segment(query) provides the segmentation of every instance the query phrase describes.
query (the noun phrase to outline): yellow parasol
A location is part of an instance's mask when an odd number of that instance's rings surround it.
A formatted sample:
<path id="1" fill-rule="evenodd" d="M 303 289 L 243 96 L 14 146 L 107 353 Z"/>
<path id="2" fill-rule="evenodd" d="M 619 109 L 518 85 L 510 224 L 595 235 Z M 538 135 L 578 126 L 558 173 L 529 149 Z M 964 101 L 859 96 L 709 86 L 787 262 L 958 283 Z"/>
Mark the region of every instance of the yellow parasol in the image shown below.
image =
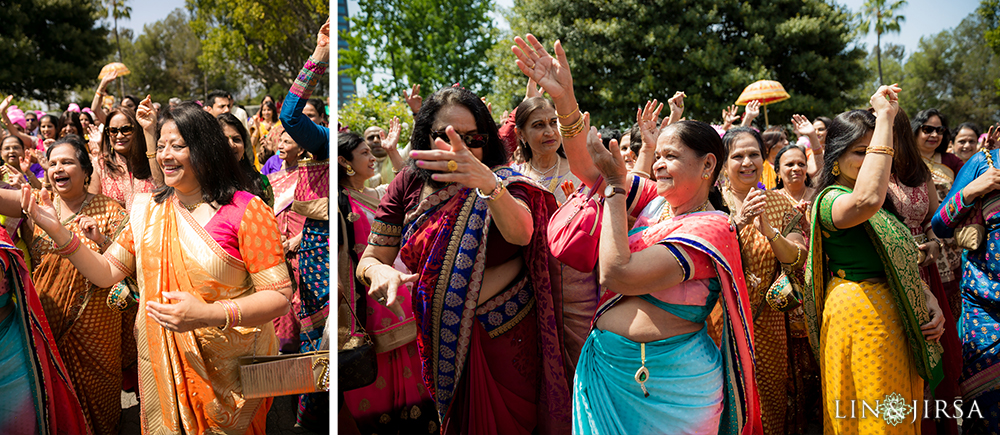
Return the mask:
<path id="1" fill-rule="evenodd" d="M 765 125 L 769 125 L 766 105 L 790 99 L 790 95 L 785 90 L 780 82 L 768 80 L 761 80 L 751 84 L 744 89 L 735 104 L 738 105 L 745 105 L 752 101 L 759 101 L 764 108 L 765 120 Z"/>
<path id="2" fill-rule="evenodd" d="M 102 79 L 112 72 L 115 71 L 119 77 L 129 74 L 131 72 L 123 63 L 117 62 L 113 62 L 104 66 L 99 74 L 98 80 Z"/>

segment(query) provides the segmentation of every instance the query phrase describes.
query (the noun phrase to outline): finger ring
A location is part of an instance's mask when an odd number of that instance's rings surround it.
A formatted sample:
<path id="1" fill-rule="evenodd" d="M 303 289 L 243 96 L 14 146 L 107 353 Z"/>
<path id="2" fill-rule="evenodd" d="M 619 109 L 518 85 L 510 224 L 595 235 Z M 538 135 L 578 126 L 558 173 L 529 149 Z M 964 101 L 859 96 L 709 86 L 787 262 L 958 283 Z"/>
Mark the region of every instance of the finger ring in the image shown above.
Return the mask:
<path id="1" fill-rule="evenodd" d="M 449 160 L 447 164 L 447 168 L 449 172 L 453 172 L 457 170 L 458 166 L 458 163 L 454 160 Z"/>
<path id="2" fill-rule="evenodd" d="M 377 302 L 382 303 L 384 303 L 386 299 L 384 296 L 377 299 Z"/>

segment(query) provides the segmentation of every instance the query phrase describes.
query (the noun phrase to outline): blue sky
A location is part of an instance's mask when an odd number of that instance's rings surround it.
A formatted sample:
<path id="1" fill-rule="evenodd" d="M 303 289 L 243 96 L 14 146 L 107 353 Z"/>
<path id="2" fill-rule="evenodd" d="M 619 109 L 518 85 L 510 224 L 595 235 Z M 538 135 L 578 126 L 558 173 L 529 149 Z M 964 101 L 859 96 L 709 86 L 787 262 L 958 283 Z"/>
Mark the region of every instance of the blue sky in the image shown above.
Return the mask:
<path id="1" fill-rule="evenodd" d="M 131 16 L 131 20 L 124 20 L 118 24 L 123 28 L 131 28 L 135 35 L 142 33 L 143 25 L 152 23 L 165 18 L 176 8 L 185 8 L 185 0 L 133 0 L 127 3 L 132 9 Z"/>

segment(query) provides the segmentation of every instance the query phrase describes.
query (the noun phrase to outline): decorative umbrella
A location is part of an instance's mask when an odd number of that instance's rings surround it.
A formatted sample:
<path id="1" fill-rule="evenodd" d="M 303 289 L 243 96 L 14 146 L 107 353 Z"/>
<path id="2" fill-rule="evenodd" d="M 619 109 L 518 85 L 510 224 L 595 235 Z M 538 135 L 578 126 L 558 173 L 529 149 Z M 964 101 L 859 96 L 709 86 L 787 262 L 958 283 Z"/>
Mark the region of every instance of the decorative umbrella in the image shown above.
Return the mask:
<path id="1" fill-rule="evenodd" d="M 791 97 L 785 90 L 780 82 L 768 80 L 761 80 L 751 84 L 744 89 L 735 104 L 738 105 L 745 105 L 752 101 L 759 101 L 764 108 L 765 120 L 765 125 L 769 125 L 766 105 L 786 100 Z"/>
<path id="2" fill-rule="evenodd" d="M 104 66 L 99 74 L 98 80 L 101 80 L 109 74 L 114 71 L 116 71 L 119 77 L 129 74 L 131 72 L 123 63 L 117 62 L 113 62 Z"/>

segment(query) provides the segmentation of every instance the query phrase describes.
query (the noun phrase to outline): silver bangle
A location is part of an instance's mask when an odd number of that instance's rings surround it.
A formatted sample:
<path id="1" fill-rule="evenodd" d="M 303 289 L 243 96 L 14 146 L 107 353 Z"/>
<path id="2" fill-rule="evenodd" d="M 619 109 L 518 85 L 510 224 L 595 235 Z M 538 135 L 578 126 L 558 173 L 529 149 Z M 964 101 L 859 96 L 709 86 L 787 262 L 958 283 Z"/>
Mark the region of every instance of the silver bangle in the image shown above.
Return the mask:
<path id="1" fill-rule="evenodd" d="M 500 197 L 504 190 L 504 186 L 503 181 L 498 175 L 494 173 L 495 178 L 497 182 L 496 186 L 492 192 L 488 195 L 483 194 L 483 192 L 478 188 L 475 189 L 476 194 L 481 198 L 491 201 L 495 200 Z"/>

